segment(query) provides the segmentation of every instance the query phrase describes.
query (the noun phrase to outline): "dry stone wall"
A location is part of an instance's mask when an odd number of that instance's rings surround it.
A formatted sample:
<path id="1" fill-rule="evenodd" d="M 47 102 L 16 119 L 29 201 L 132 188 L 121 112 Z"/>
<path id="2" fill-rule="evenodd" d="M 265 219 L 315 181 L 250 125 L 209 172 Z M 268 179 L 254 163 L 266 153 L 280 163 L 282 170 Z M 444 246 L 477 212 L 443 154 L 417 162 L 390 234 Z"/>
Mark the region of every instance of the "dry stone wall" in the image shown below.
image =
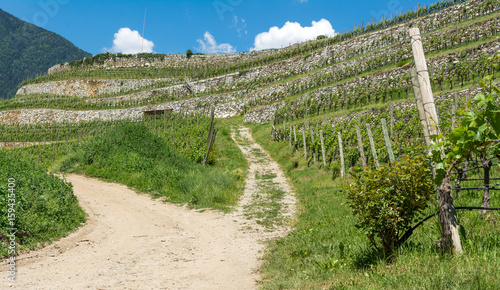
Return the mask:
<path id="1" fill-rule="evenodd" d="M 68 110 L 42 109 L 16 110 L 0 112 L 0 123 L 15 124 L 25 124 L 55 122 L 55 123 L 66 122 L 70 122 L 75 123 L 83 121 L 137 119 L 142 118 L 145 111 L 172 109 L 175 112 L 201 112 L 208 115 L 210 107 L 215 107 L 215 116 L 218 118 L 224 118 L 233 117 L 241 114 L 245 105 L 245 100 L 235 100 L 232 94 L 221 94 L 212 96 L 196 98 L 187 100 L 183 100 L 162 104 L 123 109 L 93 110 L 74 111 Z"/>
<path id="2" fill-rule="evenodd" d="M 169 83 L 173 80 L 165 78 L 161 78 L 159 79 L 142 79 L 138 80 L 122 79 L 98 80 L 69 80 L 27 85 L 22 87 L 17 91 L 17 95 L 45 94 L 60 95 L 83 97 L 95 97 L 101 95 L 112 94 L 116 94 L 127 91 L 136 90 L 154 85 L 160 82 L 165 83 Z"/>

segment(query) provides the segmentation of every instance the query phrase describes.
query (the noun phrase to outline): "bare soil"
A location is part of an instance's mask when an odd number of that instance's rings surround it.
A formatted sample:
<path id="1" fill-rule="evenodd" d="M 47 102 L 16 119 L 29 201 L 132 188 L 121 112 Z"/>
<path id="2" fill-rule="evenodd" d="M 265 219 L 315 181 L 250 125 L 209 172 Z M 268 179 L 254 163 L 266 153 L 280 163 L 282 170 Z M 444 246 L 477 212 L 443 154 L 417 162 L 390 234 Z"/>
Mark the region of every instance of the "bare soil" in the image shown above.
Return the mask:
<path id="1" fill-rule="evenodd" d="M 258 287 L 259 276 L 258 271 L 266 240 L 286 234 L 290 228 L 295 211 L 295 199 L 278 165 L 252 139 L 247 128 L 241 128 L 233 135 L 249 161 L 250 167 L 244 193 L 238 206 L 229 214 L 211 211 L 197 211 L 151 199 L 148 195 L 139 194 L 123 185 L 109 183 L 77 175 L 68 175 L 66 179 L 74 185 L 74 191 L 88 215 L 87 223 L 74 233 L 42 249 L 25 253 L 17 257 L 17 279 L 16 283 L 8 282 L 5 262 L 2 268 L 2 289 L 6 286 L 15 289 L 254 289 Z M 283 191 L 282 197 L 274 202 L 278 207 L 260 206 L 266 204 L 265 185 L 259 186 L 259 171 L 269 177 L 265 184 Z M 270 219 L 266 219 L 266 210 L 274 210 Z"/>

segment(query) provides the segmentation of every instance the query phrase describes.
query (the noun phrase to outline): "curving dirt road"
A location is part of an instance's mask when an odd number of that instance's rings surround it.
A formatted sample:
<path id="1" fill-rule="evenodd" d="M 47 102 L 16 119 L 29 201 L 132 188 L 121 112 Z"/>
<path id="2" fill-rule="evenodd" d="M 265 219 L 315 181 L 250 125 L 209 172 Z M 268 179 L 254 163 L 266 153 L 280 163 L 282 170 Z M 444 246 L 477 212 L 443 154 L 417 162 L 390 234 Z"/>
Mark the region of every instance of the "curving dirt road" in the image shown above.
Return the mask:
<path id="1" fill-rule="evenodd" d="M 263 240 L 286 233 L 290 223 L 273 223 L 277 226 L 261 226 L 252 215 L 256 210 L 248 206 L 258 201 L 262 205 L 262 194 L 258 194 L 264 187 L 255 187 L 255 170 L 273 171 L 272 176 L 276 175 L 274 186 L 281 184 L 289 190 L 277 163 L 261 160 L 267 156 L 252 156 L 252 151 L 245 150 L 245 146 L 255 146 L 247 130 L 240 128 L 239 141 L 242 149 L 249 160 L 250 168 L 244 195 L 234 213 L 225 214 L 210 211 L 200 212 L 154 200 L 146 195 L 140 195 L 122 185 L 108 183 L 76 175 L 68 175 L 66 179 L 74 185 L 74 191 L 82 206 L 89 215 L 87 223 L 76 232 L 43 249 L 18 256 L 17 279 L 15 283 L 8 282 L 5 262 L 2 268 L 2 287 L 7 286 L 13 289 L 252 289 L 257 288 L 259 260 L 264 248 Z M 283 206 L 280 210 L 280 215 L 289 220 L 294 215 L 293 194 L 288 190 L 283 196 Z"/>

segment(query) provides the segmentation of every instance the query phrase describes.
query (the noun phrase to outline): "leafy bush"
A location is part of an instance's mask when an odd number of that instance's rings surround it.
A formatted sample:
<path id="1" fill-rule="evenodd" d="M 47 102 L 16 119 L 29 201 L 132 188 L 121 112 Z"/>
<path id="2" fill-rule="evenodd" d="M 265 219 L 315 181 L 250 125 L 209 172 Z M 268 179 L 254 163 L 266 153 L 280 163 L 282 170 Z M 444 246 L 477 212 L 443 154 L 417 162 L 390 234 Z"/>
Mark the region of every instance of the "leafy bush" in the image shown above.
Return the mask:
<path id="1" fill-rule="evenodd" d="M 382 165 L 380 170 L 368 170 L 364 172 L 349 171 L 353 178 L 351 183 L 342 186 L 347 194 L 347 202 L 359 219 L 359 227 L 365 229 L 372 242 L 376 245 L 375 237 L 378 237 L 386 255 L 390 255 L 399 245 L 399 240 L 416 219 L 420 218 L 423 212 L 427 207 L 434 194 L 432 177 L 429 162 L 423 157 L 406 157 L 390 165 Z"/>
<path id="2" fill-rule="evenodd" d="M 48 242 L 61 237 L 72 231 L 85 221 L 85 214 L 79 205 L 77 199 L 73 193 L 72 185 L 55 176 L 47 174 L 45 170 L 31 162 L 23 161 L 15 157 L 10 151 L 0 150 L 0 257 L 8 254 L 5 238 L 11 233 L 7 229 L 12 227 L 8 219 L 9 200 L 12 196 L 8 189 L 8 179 L 14 179 L 15 213 L 16 242 L 19 250 L 25 248 L 31 248 L 40 243 Z"/>

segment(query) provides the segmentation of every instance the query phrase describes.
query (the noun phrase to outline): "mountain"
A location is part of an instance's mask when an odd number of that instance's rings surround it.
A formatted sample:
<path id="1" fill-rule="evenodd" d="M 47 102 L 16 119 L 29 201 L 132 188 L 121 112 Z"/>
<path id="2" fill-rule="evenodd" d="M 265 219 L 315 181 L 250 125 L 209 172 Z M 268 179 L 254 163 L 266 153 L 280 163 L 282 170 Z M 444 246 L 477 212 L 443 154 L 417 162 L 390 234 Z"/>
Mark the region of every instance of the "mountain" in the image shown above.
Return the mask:
<path id="1" fill-rule="evenodd" d="M 10 98 L 14 96 L 18 88 L 18 86 L 22 81 L 44 73 L 52 66 L 60 63 L 67 62 L 91 56 L 92 55 L 80 49 L 64 38 L 54 33 L 21 20 L 6 12 L 0 9 L 0 98 Z"/>

